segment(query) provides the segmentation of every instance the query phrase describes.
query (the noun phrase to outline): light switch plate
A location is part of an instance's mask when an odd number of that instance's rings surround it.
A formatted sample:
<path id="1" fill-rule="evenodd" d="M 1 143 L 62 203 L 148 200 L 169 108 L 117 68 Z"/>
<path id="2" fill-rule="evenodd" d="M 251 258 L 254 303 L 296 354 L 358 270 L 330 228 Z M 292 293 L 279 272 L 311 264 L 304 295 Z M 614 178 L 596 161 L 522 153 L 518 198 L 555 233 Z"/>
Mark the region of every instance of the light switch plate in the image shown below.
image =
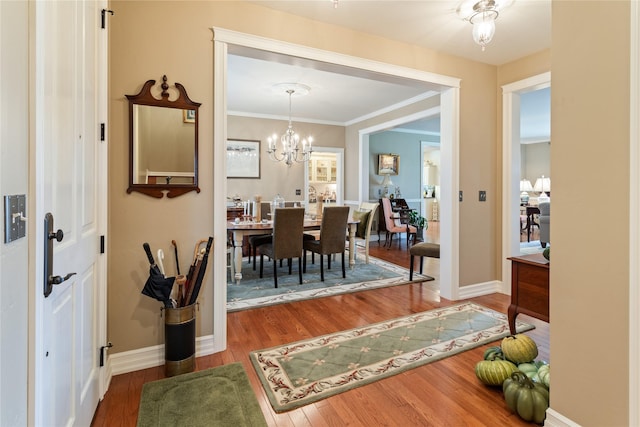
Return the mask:
<path id="1" fill-rule="evenodd" d="M 5 243 L 9 243 L 18 239 L 26 236 L 26 223 L 24 219 L 26 219 L 26 195 L 11 195 L 9 196 L 4 196 L 5 228 Z"/>
<path id="2" fill-rule="evenodd" d="M 482 190 L 480 190 L 479 193 L 479 201 L 484 202 L 486 201 L 486 191 Z"/>

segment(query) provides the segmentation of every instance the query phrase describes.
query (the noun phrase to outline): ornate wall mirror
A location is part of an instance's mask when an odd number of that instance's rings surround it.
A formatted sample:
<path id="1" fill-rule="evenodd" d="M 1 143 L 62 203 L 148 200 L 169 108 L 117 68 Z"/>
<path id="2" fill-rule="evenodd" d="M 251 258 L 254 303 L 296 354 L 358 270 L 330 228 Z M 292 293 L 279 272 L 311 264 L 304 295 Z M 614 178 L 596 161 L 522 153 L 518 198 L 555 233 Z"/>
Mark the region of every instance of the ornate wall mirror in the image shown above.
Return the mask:
<path id="1" fill-rule="evenodd" d="M 152 90 L 156 80 L 147 80 L 138 95 L 125 95 L 129 101 L 129 117 L 130 125 L 129 132 L 130 146 L 129 169 L 129 186 L 126 193 L 137 191 L 156 198 L 163 198 L 165 190 L 169 198 L 176 197 L 191 191 L 201 192 L 198 186 L 198 111 L 200 104 L 189 99 L 185 88 L 179 83 L 174 83 L 179 96 L 174 100 L 170 100 L 169 86 L 167 82 L 167 77 L 163 76 L 161 87 L 160 100 L 152 95 Z"/>

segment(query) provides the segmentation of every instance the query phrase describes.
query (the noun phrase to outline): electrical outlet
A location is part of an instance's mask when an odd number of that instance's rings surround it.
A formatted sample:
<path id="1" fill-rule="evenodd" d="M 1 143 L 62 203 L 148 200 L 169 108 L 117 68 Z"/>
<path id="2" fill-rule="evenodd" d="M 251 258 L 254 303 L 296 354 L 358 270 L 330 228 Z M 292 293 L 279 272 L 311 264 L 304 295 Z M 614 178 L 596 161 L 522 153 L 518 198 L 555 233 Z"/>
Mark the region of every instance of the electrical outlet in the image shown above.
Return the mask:
<path id="1" fill-rule="evenodd" d="M 486 191 L 482 190 L 480 191 L 479 192 L 479 201 L 481 202 L 485 202 L 486 200 Z"/>
<path id="2" fill-rule="evenodd" d="M 459 192 L 459 202 L 462 202 L 463 200 L 463 192 L 461 189 Z"/>

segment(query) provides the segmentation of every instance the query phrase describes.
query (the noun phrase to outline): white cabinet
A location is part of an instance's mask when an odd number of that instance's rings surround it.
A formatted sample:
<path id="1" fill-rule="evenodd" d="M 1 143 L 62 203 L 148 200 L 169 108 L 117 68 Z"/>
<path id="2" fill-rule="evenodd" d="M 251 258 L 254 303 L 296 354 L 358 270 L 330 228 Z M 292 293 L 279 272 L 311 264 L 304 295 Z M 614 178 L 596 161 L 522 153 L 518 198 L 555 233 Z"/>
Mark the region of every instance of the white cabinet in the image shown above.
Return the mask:
<path id="1" fill-rule="evenodd" d="M 337 165 L 336 160 L 324 159 L 312 159 L 308 161 L 309 167 L 309 181 L 319 183 L 336 183 Z"/>

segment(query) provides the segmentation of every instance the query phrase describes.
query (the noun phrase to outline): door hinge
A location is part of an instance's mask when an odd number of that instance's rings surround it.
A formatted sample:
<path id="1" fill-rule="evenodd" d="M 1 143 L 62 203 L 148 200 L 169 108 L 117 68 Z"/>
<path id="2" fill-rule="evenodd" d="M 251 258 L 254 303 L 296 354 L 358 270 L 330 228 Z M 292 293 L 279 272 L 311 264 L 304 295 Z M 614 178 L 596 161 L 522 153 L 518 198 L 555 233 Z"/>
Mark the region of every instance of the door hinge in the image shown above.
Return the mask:
<path id="1" fill-rule="evenodd" d="M 104 254 L 105 252 L 105 237 L 106 236 L 102 235 L 100 237 L 100 254 Z"/>
<path id="2" fill-rule="evenodd" d="M 114 346 L 113 345 L 111 342 L 108 342 L 108 344 L 100 348 L 100 354 L 99 367 L 103 367 L 104 365 L 104 356 L 105 350 L 110 348 Z"/>
<path id="3" fill-rule="evenodd" d="M 106 16 L 104 16 L 108 13 L 113 16 L 114 14 L 113 10 L 103 9 L 101 11 L 101 28 L 104 29 L 106 28 Z"/>
<path id="4" fill-rule="evenodd" d="M 102 123 L 100 125 L 100 141 L 105 141 L 105 125 L 106 124 Z"/>

